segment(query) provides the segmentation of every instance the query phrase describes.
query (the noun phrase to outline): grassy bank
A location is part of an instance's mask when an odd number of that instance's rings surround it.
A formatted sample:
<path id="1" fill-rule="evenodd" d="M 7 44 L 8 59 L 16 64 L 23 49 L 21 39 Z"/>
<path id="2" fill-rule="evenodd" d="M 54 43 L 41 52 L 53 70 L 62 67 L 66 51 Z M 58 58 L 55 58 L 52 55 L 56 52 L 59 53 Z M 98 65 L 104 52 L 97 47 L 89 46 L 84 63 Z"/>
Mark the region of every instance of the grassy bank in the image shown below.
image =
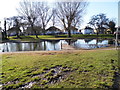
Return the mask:
<path id="1" fill-rule="evenodd" d="M 16 88 L 16 89 L 21 88 L 67 88 L 111 88 L 114 83 L 114 74 L 117 70 L 118 63 L 117 60 L 117 51 L 115 50 L 91 50 L 86 51 L 82 50 L 84 51 L 62 51 L 56 52 L 58 51 L 48 52 L 43 52 L 23 53 L 19 53 L 3 54 L 2 63 L 2 68 L 3 70 L 1 80 L 2 78 L 3 88 L 7 89 L 11 89 Z"/>
<path id="2" fill-rule="evenodd" d="M 11 36 L 7 39 L 12 40 L 27 41 L 39 41 L 41 39 L 54 38 L 54 36 L 50 35 L 41 35 L 37 36 L 40 38 L 36 38 L 36 36 L 34 35 L 31 35 L 27 36 L 19 36 L 22 38 L 16 38 L 16 36 Z"/>
<path id="3" fill-rule="evenodd" d="M 97 36 L 96 34 L 90 35 L 85 34 L 83 35 L 79 34 L 77 35 L 77 34 L 72 36 L 75 38 L 94 38 L 107 39 L 113 39 L 114 37 L 114 35 L 110 34 L 100 34 Z"/>
<path id="4" fill-rule="evenodd" d="M 77 35 L 72 35 L 72 37 L 70 38 L 66 37 L 69 35 L 60 35 L 56 36 L 52 35 L 38 35 L 39 39 L 38 37 L 37 39 L 35 35 L 25 36 L 21 36 L 21 39 L 16 38 L 16 36 L 13 36 L 9 37 L 9 40 L 13 40 L 26 41 L 39 41 L 40 39 L 44 40 L 42 39 L 47 40 L 54 40 L 67 39 L 78 39 L 79 37 L 79 39 L 83 38 L 81 39 L 86 38 L 97 38 L 97 35 L 89 35 L 75 34 Z M 100 34 L 98 37 L 98 38 L 103 39 L 114 39 L 114 35 L 108 35 Z"/>

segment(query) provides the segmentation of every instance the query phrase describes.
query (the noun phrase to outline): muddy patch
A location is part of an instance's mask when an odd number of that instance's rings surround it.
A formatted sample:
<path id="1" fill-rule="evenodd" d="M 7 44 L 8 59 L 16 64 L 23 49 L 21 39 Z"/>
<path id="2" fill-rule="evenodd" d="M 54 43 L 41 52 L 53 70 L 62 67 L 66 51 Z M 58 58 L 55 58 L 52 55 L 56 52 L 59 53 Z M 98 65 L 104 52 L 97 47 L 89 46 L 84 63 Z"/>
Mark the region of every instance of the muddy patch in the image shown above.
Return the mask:
<path id="1" fill-rule="evenodd" d="M 112 88 L 118 90 L 120 90 L 120 73 L 118 72 L 114 72 L 114 76 L 112 77 L 114 77 L 113 82 L 114 82 Z"/>
<path id="2" fill-rule="evenodd" d="M 55 66 L 54 66 L 48 69 L 44 69 L 42 73 L 38 74 L 33 74 L 35 75 L 30 76 L 31 78 L 30 82 L 28 82 L 19 86 L 19 87 L 14 88 L 17 89 L 32 88 L 33 86 L 34 85 L 39 85 L 40 87 L 44 87 L 44 85 L 50 84 L 54 84 L 60 82 L 65 79 L 66 79 L 68 75 L 72 72 L 74 71 L 69 67 L 65 66 L 64 67 L 61 65 L 57 65 Z M 19 79 L 17 79 L 12 81 L 5 83 L 7 84 L 3 84 L 3 86 L 6 86 L 12 84 L 19 84 L 20 83 Z M 7 89 L 12 89 L 12 87 L 11 87 Z"/>
<path id="3" fill-rule="evenodd" d="M 39 85 L 38 84 L 40 85 L 38 86 L 44 87 L 44 85 L 49 84 L 54 84 L 58 82 L 60 82 L 66 78 L 69 73 L 70 75 L 70 71 L 71 73 L 72 71 L 70 67 L 62 67 L 62 65 L 58 65 L 53 67 L 52 67 L 49 69 L 44 69 L 44 71 L 40 74 L 32 76 L 33 79 L 34 77 L 34 82 L 30 82 L 28 83 L 23 87 L 21 88 L 30 88 L 35 84 Z"/>

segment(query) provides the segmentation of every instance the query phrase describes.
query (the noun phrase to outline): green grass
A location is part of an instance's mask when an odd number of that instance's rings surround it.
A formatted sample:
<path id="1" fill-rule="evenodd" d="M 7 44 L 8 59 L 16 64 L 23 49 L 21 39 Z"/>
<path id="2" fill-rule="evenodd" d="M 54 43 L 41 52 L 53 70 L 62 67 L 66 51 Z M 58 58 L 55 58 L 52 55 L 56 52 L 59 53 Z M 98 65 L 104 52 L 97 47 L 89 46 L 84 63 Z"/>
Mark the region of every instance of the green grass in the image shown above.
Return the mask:
<path id="1" fill-rule="evenodd" d="M 110 34 L 99 34 L 98 36 L 95 34 L 90 35 L 88 34 L 76 34 L 72 35 L 72 38 L 98 38 L 96 37 L 100 38 L 104 38 L 102 39 L 106 38 L 110 39 L 109 38 L 113 39 L 114 37 L 114 35 Z M 66 37 L 69 35 L 58 35 L 61 36 L 65 36 L 63 37 L 67 36 Z"/>
<path id="2" fill-rule="evenodd" d="M 97 35 L 96 34 L 90 35 L 84 34 L 86 35 L 77 34 L 79 35 L 73 35 L 74 38 L 78 37 L 82 38 L 86 37 L 87 38 L 97 38 Z M 100 34 L 99 33 L 98 38 L 108 38 L 109 40 L 109 38 L 113 39 L 114 37 L 114 35 L 110 34 Z"/>
<path id="3" fill-rule="evenodd" d="M 9 84 L 4 85 L 6 86 L 2 86 L 6 89 L 11 89 L 20 87 L 26 83 L 32 82 L 36 82 L 31 88 L 77 88 L 111 88 L 113 84 L 114 72 L 117 71 L 118 61 L 117 63 L 118 58 L 117 60 L 118 55 L 116 50 L 97 50 L 93 51 L 87 51 L 65 52 L 58 53 L 56 52 L 44 52 L 46 53 L 41 52 L 35 53 L 36 52 L 31 53 L 7 54 L 3 54 L 2 59 L 2 68 L 3 70 L 1 79 L 3 84 L 10 82 L 12 82 Z M 66 72 L 66 75 L 62 81 L 59 81 L 55 83 L 49 83 L 50 78 L 51 79 L 54 79 L 58 76 L 54 76 L 52 75 L 54 71 L 54 70 L 51 68 L 59 66 L 62 68 L 64 67 L 68 67 L 64 69 L 61 70 L 64 72 Z M 114 63 L 111 63 L 111 60 L 114 60 Z M 44 75 L 42 76 L 37 76 L 35 75 Z M 18 81 L 17 83 L 12 83 L 15 82 Z M 113 66 L 115 67 L 113 70 Z M 61 74 L 58 75 L 62 75 L 62 72 Z M 69 72 L 66 71 L 71 71 Z"/>
<path id="4" fill-rule="evenodd" d="M 27 36 L 21 36 L 20 35 L 21 39 L 16 38 L 16 36 L 13 36 L 9 37 L 9 40 L 14 40 L 27 41 L 37 41 L 41 39 L 54 38 L 54 36 L 50 35 L 41 35 L 37 36 L 40 38 L 36 38 L 36 36 L 34 35 L 31 35 Z"/>
<path id="5" fill-rule="evenodd" d="M 54 40 L 67 39 L 72 39 L 85 38 L 97 38 L 97 35 L 89 35 L 75 34 L 77 35 L 72 35 L 72 37 L 70 38 L 66 37 L 69 35 L 58 35 L 58 37 L 57 37 L 53 35 L 38 35 L 39 39 L 38 37 L 37 39 L 35 35 L 23 36 L 21 36 L 21 39 L 16 38 L 16 36 L 13 36 L 9 37 L 9 40 L 14 40 L 27 41 L 39 41 L 40 39 L 45 40 Z M 98 38 L 105 39 L 114 39 L 114 35 L 113 35 L 107 34 L 109 35 L 105 34 L 107 35 L 101 34 L 100 34 Z"/>

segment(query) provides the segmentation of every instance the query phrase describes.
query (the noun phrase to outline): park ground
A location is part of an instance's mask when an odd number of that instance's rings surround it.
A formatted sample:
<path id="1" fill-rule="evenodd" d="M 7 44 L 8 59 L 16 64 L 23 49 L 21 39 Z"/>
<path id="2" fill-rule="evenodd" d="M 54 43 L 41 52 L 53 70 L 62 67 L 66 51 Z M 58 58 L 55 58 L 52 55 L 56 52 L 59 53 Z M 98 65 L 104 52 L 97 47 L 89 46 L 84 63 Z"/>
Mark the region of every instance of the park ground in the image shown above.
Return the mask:
<path id="1" fill-rule="evenodd" d="M 108 89 L 117 87 L 118 88 L 119 83 L 116 79 L 119 72 L 118 69 L 118 50 L 113 49 L 111 48 L 107 49 L 103 48 L 104 49 L 84 50 L 74 50 L 48 51 L 44 51 L 26 52 L 6 53 L 2 53 L 2 67 L 1 78 L 3 85 L 3 89 L 13 89 L 30 88 L 34 89 L 45 88 L 101 88 L 105 89 L 106 88 Z"/>

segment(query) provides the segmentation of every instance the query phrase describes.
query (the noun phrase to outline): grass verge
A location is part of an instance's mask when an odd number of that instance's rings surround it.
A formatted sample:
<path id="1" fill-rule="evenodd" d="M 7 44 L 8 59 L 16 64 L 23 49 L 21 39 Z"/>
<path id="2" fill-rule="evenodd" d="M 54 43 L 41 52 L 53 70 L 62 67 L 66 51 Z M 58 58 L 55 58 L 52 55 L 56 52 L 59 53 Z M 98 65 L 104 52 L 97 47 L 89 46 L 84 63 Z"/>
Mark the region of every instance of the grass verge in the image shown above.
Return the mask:
<path id="1" fill-rule="evenodd" d="M 9 40 L 13 40 L 26 41 L 39 41 L 40 39 L 45 40 L 54 40 L 67 39 L 76 39 L 80 38 L 78 39 L 85 38 L 97 38 L 97 36 L 98 35 L 89 35 L 75 34 L 77 35 L 72 35 L 72 37 L 70 38 L 66 37 L 69 35 L 60 35 L 56 36 L 52 35 L 38 35 L 39 39 L 38 37 L 37 39 L 35 35 L 23 36 L 21 36 L 21 39 L 16 38 L 16 36 L 13 36 L 9 37 Z M 114 35 L 108 35 L 100 34 L 98 37 L 100 39 L 114 39 Z"/>
<path id="2" fill-rule="evenodd" d="M 79 51 L 62 51 L 56 52 L 58 51 L 50 52 L 43 52 L 23 53 L 19 53 L 3 54 L 2 59 L 2 67 L 3 71 L 1 73 L 1 77 L 3 85 L 3 89 L 11 89 L 30 88 L 34 89 L 45 88 L 111 88 L 114 83 L 114 73 L 117 72 L 118 68 L 117 69 L 118 63 L 118 55 L 116 50 L 90 50 L 86 51 L 86 50 L 81 51 L 77 50 Z"/>

